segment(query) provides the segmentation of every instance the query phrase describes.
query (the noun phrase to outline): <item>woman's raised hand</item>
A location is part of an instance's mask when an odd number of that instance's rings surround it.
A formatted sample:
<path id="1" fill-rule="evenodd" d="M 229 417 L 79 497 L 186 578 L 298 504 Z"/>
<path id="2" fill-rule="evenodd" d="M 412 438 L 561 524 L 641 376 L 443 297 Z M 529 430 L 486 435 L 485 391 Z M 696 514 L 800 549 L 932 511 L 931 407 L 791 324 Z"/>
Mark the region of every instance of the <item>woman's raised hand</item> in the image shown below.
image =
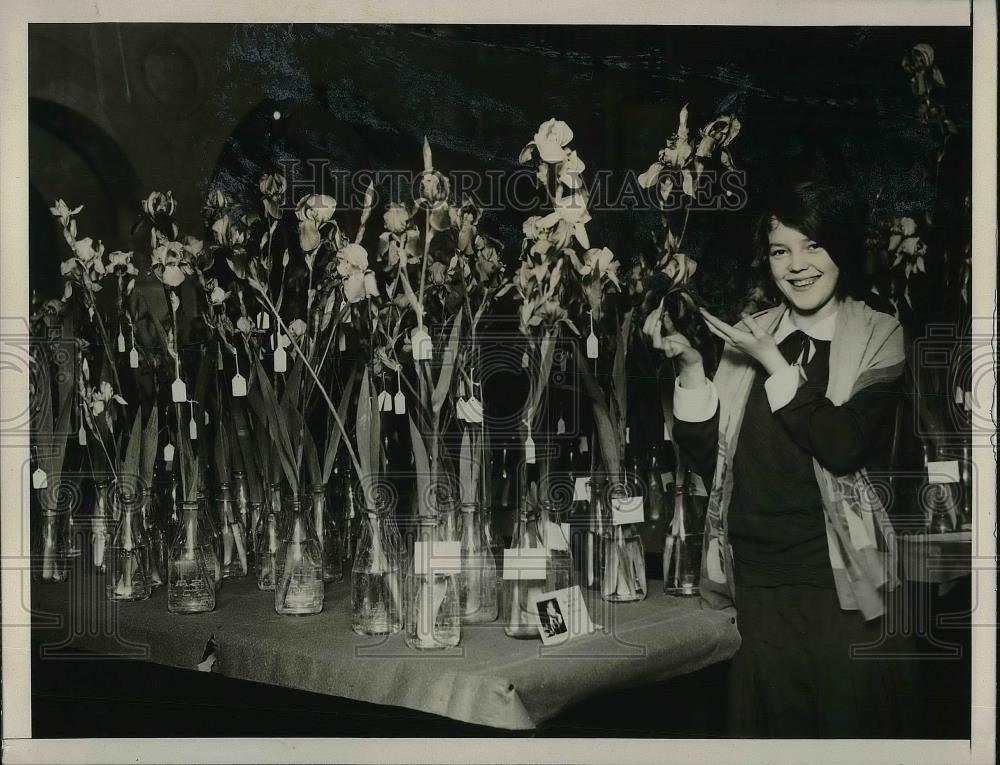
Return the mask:
<path id="1" fill-rule="evenodd" d="M 702 308 L 700 310 L 710 331 L 731 345 L 747 354 L 760 363 L 769 374 L 773 374 L 788 365 L 781 353 L 772 334 L 763 329 L 751 315 L 745 313 L 741 314 L 746 330 L 728 325 Z"/>
<path id="2" fill-rule="evenodd" d="M 685 336 L 677 331 L 666 312 L 664 312 L 662 301 L 661 305 L 649 313 L 643 325 L 643 332 L 650 337 L 653 347 L 663 351 L 667 358 L 674 359 L 678 367 L 678 373 L 682 387 L 689 388 L 697 387 L 705 382 L 702 356 L 698 350 L 694 348 Z"/>

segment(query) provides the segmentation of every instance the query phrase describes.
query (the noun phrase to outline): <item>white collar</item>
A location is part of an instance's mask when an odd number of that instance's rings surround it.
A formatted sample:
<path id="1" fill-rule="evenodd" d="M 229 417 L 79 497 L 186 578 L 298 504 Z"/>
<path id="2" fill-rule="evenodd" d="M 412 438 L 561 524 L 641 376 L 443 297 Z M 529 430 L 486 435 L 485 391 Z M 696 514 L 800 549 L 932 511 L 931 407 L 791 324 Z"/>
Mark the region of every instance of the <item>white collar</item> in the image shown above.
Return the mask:
<path id="1" fill-rule="evenodd" d="M 774 335 L 775 342 L 780 343 L 795 330 L 799 329 L 812 339 L 830 342 L 834 336 L 838 311 L 836 311 L 807 328 L 799 328 L 793 323 L 790 310 L 786 310 L 783 314 Z"/>

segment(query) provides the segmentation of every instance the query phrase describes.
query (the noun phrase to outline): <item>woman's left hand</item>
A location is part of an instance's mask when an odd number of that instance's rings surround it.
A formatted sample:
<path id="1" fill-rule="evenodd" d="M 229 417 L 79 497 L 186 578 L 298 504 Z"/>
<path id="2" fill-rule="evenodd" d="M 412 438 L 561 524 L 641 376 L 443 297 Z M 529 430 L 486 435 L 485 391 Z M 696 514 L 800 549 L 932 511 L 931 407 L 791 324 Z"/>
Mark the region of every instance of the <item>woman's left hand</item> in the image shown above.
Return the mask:
<path id="1" fill-rule="evenodd" d="M 781 353 L 772 335 L 759 326 L 755 319 L 747 313 L 742 314 L 743 323 L 750 331 L 746 331 L 729 325 L 712 315 L 704 309 L 700 309 L 710 331 L 730 344 L 750 356 L 763 366 L 769 375 L 781 370 L 789 365 Z"/>

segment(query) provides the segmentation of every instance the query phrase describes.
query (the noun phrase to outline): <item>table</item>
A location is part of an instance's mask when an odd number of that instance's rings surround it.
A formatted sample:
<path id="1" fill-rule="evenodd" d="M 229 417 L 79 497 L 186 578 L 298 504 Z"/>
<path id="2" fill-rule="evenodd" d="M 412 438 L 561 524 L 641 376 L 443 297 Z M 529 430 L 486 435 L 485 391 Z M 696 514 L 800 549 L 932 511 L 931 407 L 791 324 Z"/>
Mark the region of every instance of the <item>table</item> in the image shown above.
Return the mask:
<path id="1" fill-rule="evenodd" d="M 273 611 L 273 594 L 258 591 L 253 579 L 227 580 L 220 590 L 216 610 L 208 614 L 174 615 L 166 611 L 166 591 L 160 587 L 147 602 L 111 604 L 102 599 L 97 578 L 76 570 L 66 585 L 33 585 L 32 600 L 37 624 L 59 624 L 42 647 L 43 659 L 69 649 L 141 659 L 194 670 L 202 661 L 209 638 L 215 637 L 217 659 L 210 670 L 227 676 L 379 704 L 405 707 L 471 723 L 511 730 L 531 730 L 575 702 L 602 691 L 664 680 L 731 658 L 741 644 L 733 612 L 704 609 L 697 598 L 673 598 L 662 593 L 662 582 L 650 582 L 650 595 L 641 603 L 610 605 L 588 595 L 592 617 L 603 629 L 560 646 L 543 647 L 539 640 L 518 640 L 505 637 L 502 623 L 464 625 L 461 646 L 445 652 L 419 652 L 408 649 L 399 634 L 387 638 L 363 637 L 351 632 L 348 582 L 328 586 L 323 613 L 306 617 L 279 616 Z"/>
<path id="2" fill-rule="evenodd" d="M 938 585 L 939 594 L 944 594 L 961 578 L 971 574 L 972 531 L 960 531 L 946 533 L 929 533 L 902 535 L 897 537 L 901 556 L 904 576 L 909 581 Z"/>

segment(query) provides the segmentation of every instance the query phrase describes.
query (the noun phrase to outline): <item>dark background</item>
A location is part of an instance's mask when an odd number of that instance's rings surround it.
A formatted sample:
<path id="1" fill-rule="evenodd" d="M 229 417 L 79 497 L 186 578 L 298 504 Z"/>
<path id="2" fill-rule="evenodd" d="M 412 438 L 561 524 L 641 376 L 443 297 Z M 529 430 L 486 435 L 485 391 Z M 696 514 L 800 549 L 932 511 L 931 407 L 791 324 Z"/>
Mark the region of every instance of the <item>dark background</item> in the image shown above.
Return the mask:
<path id="1" fill-rule="evenodd" d="M 326 158 L 336 170 L 421 170 L 420 139 L 428 135 L 438 169 L 514 172 L 519 151 L 543 121 L 553 116 L 569 123 L 589 171 L 644 172 L 675 127 L 680 107 L 689 102 L 693 131 L 720 113 L 735 113 L 744 127 L 730 149 L 751 183 L 750 207 L 742 212 L 693 215 L 686 249 L 699 260 L 698 287 L 714 305 L 735 308 L 747 287 L 752 206 L 779 177 L 825 171 L 844 177 L 870 206 L 878 196 L 877 217 L 914 213 L 933 205 L 933 185 L 926 168 L 937 141 L 928 127 L 918 123 L 902 56 L 915 42 L 931 43 L 947 86 L 942 97 L 960 135 L 950 147 L 952 180 L 968 189 L 970 173 L 971 34 L 969 28 L 761 28 L 719 27 L 202 25 L 158 24 L 33 25 L 29 27 L 30 281 L 40 296 L 61 294 L 58 264 L 69 252 L 48 209 L 56 197 L 85 208 L 79 219 L 79 235 L 103 240 L 108 249 L 135 249 L 140 264 L 148 255 L 148 243 L 130 235 L 142 199 L 152 190 L 173 190 L 181 232 L 203 237 L 200 209 L 206 192 L 216 184 L 238 197 L 255 195 L 257 179 L 284 160 Z M 140 735 L 478 735 L 484 732 L 398 710 L 386 710 L 166 668 L 97 661 L 49 663 L 34 661 L 33 705 L 36 736 Z M 670 683 L 613 695 L 560 715 L 547 732 L 552 735 L 722 735 L 712 711 L 724 690 L 725 664 Z M 939 662 L 937 681 L 919 713 L 928 715 L 927 737 L 968 735 L 968 658 L 960 666 Z M 596 211 L 588 230 L 595 246 L 608 245 L 624 263 L 650 248 L 658 217 L 649 210 Z M 508 264 L 516 261 L 524 212 L 501 210 L 488 213 L 482 226 L 504 241 Z"/>

